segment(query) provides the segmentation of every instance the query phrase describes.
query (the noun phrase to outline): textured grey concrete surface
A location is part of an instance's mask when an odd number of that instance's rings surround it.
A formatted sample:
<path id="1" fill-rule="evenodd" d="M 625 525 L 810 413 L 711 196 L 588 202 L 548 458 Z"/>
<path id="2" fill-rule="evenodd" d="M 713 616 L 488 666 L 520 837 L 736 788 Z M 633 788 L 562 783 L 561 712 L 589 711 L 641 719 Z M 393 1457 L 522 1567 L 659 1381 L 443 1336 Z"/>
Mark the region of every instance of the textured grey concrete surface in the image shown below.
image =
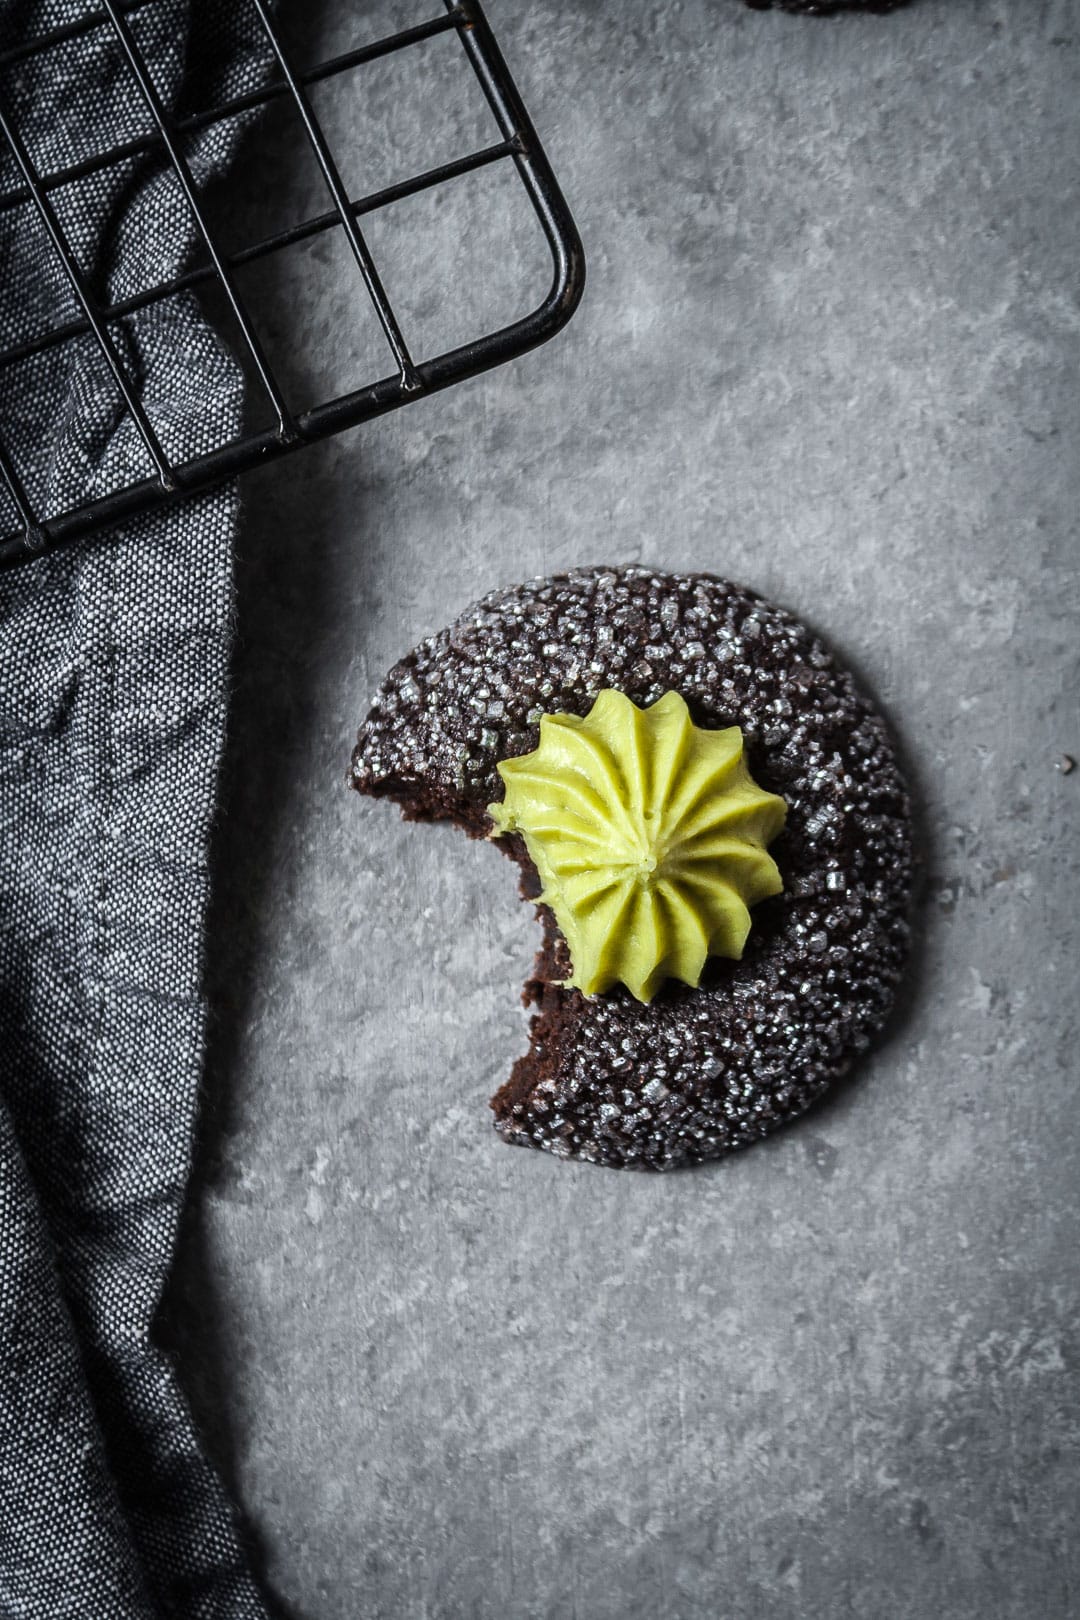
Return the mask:
<path id="1" fill-rule="evenodd" d="M 600 4 L 492 0 L 492 14 L 580 221 L 591 273 L 584 307 L 562 338 L 521 362 L 250 479 L 240 572 L 239 651 L 210 975 L 217 1010 L 198 1183 L 166 1324 L 215 1453 L 250 1517 L 276 1600 L 296 1619 L 836 1620 L 1065 1620 L 1080 1613 L 1077 949 L 1079 776 L 1055 768 L 1079 747 L 1077 640 L 1080 9 L 1072 0 L 922 0 L 893 17 L 819 21 L 747 12 L 733 0 Z M 775 596 L 828 636 L 879 696 L 901 737 L 918 795 L 927 890 L 909 993 L 887 1045 L 806 1121 L 728 1162 L 665 1178 L 617 1174 L 505 1148 L 491 1131 L 485 1102 L 525 1042 L 517 991 L 536 941 L 505 861 L 444 829 L 412 829 L 343 787 L 353 730 L 384 667 L 490 586 L 581 562 L 635 560 L 722 572 Z M 389 278 L 424 337 L 523 305 L 545 278 L 543 248 L 492 176 L 372 226 Z M 366 72 L 330 110 L 363 185 L 414 161 L 421 115 L 449 152 L 488 127 L 441 46 L 418 114 L 410 68 Z M 361 376 L 375 342 L 341 259 L 322 245 L 264 276 L 271 340 L 299 339 L 290 376 L 313 394 L 320 367 Z M 369 7 L 315 23 L 310 49 L 332 49 L 418 7 Z M 300 202 L 306 182 L 270 133 L 255 154 L 290 171 L 281 206 Z M 500 257 L 484 241 L 505 222 L 511 240 Z"/>

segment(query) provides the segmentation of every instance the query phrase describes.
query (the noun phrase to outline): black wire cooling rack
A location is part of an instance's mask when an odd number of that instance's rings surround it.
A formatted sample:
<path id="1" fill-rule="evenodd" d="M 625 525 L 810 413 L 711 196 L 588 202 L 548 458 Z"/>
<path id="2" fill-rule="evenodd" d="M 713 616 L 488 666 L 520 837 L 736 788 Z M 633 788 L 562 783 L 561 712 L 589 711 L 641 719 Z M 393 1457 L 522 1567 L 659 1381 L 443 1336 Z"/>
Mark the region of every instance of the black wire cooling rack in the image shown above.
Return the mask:
<path id="1" fill-rule="evenodd" d="M 0 69 L 104 27 L 113 31 L 152 121 L 153 131 L 51 173 L 39 173 L 11 114 L 0 104 L 0 123 L 23 183 L 0 198 L 0 210 L 32 203 L 69 283 L 81 315 L 0 353 L 0 368 L 92 333 L 102 351 L 157 474 L 54 514 L 36 513 L 10 450 L 0 439 L 0 472 L 20 521 L 0 538 L 0 563 L 17 562 L 135 514 L 174 502 L 286 453 L 413 401 L 516 357 L 554 335 L 572 315 L 583 290 L 584 258 L 574 221 L 478 0 L 444 0 L 445 13 L 300 71 L 294 68 L 267 0 L 251 0 L 278 69 L 267 85 L 183 118 L 169 118 L 128 19 L 146 0 L 101 0 L 84 15 L 26 45 L 0 53 Z M 531 314 L 431 358 L 414 357 L 359 223 L 360 217 L 504 159 L 513 164 L 551 249 L 554 273 L 550 288 Z M 308 90 L 321 81 L 452 31 L 461 43 L 463 71 L 474 73 L 498 124 L 501 140 L 359 198 L 350 197 Z M 341 231 L 389 346 L 394 372 L 295 414 L 267 356 L 234 274 L 241 266 L 333 229 Z M 235 437 L 190 460 L 173 463 L 164 450 L 109 327 L 135 311 L 210 282 L 223 292 L 242 338 L 253 379 L 272 408 L 274 426 Z M 49 195 L 156 146 L 172 164 L 206 250 L 207 261 L 123 301 L 107 305 L 95 298 Z M 240 117 L 279 98 L 292 98 L 333 207 L 231 253 L 222 252 L 184 154 L 184 138 L 218 121 Z"/>

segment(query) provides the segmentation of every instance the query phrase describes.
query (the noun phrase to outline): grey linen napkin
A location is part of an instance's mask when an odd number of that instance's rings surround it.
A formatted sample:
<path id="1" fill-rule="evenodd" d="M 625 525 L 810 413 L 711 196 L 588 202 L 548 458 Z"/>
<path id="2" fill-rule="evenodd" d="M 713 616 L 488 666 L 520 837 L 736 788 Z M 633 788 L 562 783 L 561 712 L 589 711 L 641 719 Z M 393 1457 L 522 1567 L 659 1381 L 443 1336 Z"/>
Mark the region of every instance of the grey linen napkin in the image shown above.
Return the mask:
<path id="1" fill-rule="evenodd" d="M 247 1617 L 265 1614 L 240 1552 L 230 1504 L 203 1456 L 171 1368 L 152 1337 L 189 1172 L 204 1032 L 201 974 L 209 833 L 224 723 L 236 496 L 226 490 L 0 576 L 0 1614 L 7 1620 Z M 147 472 L 146 454 L 91 337 L 0 371 L 0 425 L 39 504 L 51 511 Z M 158 156 L 142 155 L 54 196 L 61 217 L 98 292 L 113 300 L 168 278 L 190 259 L 196 234 L 178 186 Z M 0 94 L 20 118 L 39 169 L 48 172 L 147 129 L 149 121 L 107 26 L 0 73 Z M 237 430 L 243 402 L 239 370 L 187 294 L 132 317 L 116 332 L 153 422 L 173 456 L 195 453 Z M 268 70 L 257 19 L 243 0 L 155 0 L 130 14 L 165 103 L 181 112 L 248 88 Z M 0 348 L 76 314 L 59 265 L 29 206 L 0 211 Z M 91 10 L 92 0 L 0 0 L 0 49 L 8 49 Z M 189 143 L 192 167 L 203 182 L 227 162 L 236 127 L 219 123 Z M 19 183 L 7 153 L 0 157 L 0 191 Z"/>

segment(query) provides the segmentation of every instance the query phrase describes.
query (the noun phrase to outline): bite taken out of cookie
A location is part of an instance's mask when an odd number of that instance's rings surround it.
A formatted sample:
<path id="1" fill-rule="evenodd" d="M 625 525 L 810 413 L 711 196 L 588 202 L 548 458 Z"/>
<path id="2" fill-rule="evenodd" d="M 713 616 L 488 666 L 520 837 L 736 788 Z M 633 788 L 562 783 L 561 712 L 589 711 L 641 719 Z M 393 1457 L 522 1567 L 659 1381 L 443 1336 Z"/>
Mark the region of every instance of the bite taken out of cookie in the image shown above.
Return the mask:
<path id="1" fill-rule="evenodd" d="M 849 1070 L 887 1021 L 907 955 L 912 849 L 909 799 L 884 720 L 809 628 L 748 590 L 711 575 L 677 575 L 634 566 L 583 569 L 494 592 L 402 659 L 384 680 L 359 731 L 349 780 L 359 793 L 395 800 L 410 821 L 449 820 L 472 836 L 488 838 L 519 865 L 521 894 L 537 906 L 543 939 L 523 998 L 534 1008 L 528 1048 L 492 1101 L 497 1131 L 509 1142 L 611 1166 L 661 1170 L 703 1161 L 746 1145 L 795 1117 Z"/>

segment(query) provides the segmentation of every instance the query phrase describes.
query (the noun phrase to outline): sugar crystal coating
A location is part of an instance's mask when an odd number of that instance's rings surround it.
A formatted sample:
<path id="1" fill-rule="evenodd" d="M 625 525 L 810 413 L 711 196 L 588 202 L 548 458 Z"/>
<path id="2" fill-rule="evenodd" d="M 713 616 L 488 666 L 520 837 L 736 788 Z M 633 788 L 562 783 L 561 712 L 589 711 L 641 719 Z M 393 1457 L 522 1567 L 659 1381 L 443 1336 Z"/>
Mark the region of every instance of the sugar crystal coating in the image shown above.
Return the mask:
<path id="1" fill-rule="evenodd" d="M 647 1006 L 617 988 L 591 1001 L 555 982 L 570 976 L 566 950 L 549 911 L 540 908 L 546 936 L 525 996 L 537 1006 L 529 1049 L 493 1102 L 497 1129 L 509 1141 L 614 1166 L 663 1169 L 707 1159 L 745 1145 L 802 1112 L 865 1050 L 888 1016 L 907 953 L 912 857 L 908 798 L 884 722 L 850 677 L 802 623 L 751 592 L 711 576 L 667 574 L 627 567 L 584 569 L 491 594 L 396 665 L 378 690 L 353 752 L 352 783 L 360 792 L 393 798 L 411 819 L 451 819 L 476 836 L 491 830 L 486 806 L 502 794 L 497 762 L 535 749 L 544 710 L 585 715 L 602 688 L 616 688 L 644 708 L 672 689 L 682 694 L 700 727 L 741 726 L 753 778 L 788 802 L 787 826 L 771 848 L 783 876 L 784 894 L 761 903 L 743 960 L 712 963 L 699 989 L 668 983 Z M 523 869 L 523 891 L 536 895 L 535 875 L 520 840 L 506 840 Z"/>

